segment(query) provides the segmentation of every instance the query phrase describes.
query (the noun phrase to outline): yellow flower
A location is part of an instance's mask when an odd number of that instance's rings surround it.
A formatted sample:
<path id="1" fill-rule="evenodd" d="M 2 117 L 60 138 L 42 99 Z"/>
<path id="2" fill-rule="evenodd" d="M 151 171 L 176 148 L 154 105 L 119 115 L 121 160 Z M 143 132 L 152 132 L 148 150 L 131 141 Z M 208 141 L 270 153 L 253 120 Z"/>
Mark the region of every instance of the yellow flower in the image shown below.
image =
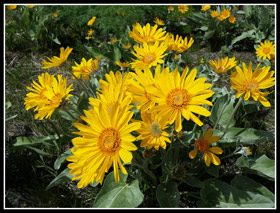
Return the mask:
<path id="1" fill-rule="evenodd" d="M 88 21 L 87 25 L 89 26 L 93 25 L 96 19 L 96 16 L 94 16 Z"/>
<path id="2" fill-rule="evenodd" d="M 126 43 L 123 47 L 123 48 L 128 50 L 131 46 L 131 44 L 130 43 Z"/>
<path id="3" fill-rule="evenodd" d="M 245 63 L 243 61 L 242 66 L 243 70 L 238 66 L 234 67 L 236 68 L 236 72 L 231 72 L 231 77 L 230 79 L 232 88 L 237 92 L 236 94 L 236 98 L 237 98 L 241 97 L 245 92 L 244 100 L 247 101 L 250 97 L 251 95 L 255 102 L 256 101 L 260 101 L 262 105 L 266 107 L 270 107 L 271 105 L 267 99 L 264 97 L 271 93 L 269 92 L 262 92 L 259 90 L 264 89 L 271 87 L 275 85 L 275 78 L 273 77 L 274 71 L 269 71 L 271 67 L 265 67 L 259 68 L 260 64 L 261 63 L 259 63 L 254 71 L 252 71 L 252 63 L 251 61 L 247 69 L 247 67 Z"/>
<path id="4" fill-rule="evenodd" d="M 9 10 L 13 10 L 16 9 L 17 5 L 7 5 L 7 9 Z"/>
<path id="5" fill-rule="evenodd" d="M 168 9 L 168 11 L 171 11 L 169 12 L 174 11 L 174 7 L 173 6 L 169 6 Z"/>
<path id="6" fill-rule="evenodd" d="M 120 110 L 126 107 L 130 110 L 133 106 L 134 105 L 130 105 L 132 98 L 132 96 L 130 94 L 122 92 L 123 89 L 121 84 L 117 84 L 117 86 L 111 82 L 109 84 L 108 82 L 108 87 L 106 87 L 101 90 L 99 90 L 99 93 L 97 93 L 98 98 L 94 98 L 90 97 L 89 99 L 89 103 L 94 109 L 94 107 L 98 107 L 101 102 L 106 108 L 110 116 L 112 116 L 112 111 L 113 105 L 117 103 L 119 106 L 119 108 Z"/>
<path id="7" fill-rule="evenodd" d="M 68 157 L 66 160 L 72 162 L 67 165 L 70 170 L 70 174 L 75 175 L 71 180 L 76 180 L 80 179 L 77 185 L 78 189 L 86 186 L 90 183 L 99 182 L 102 184 L 104 179 L 105 174 L 109 171 L 110 167 L 113 166 L 115 181 L 119 183 L 119 166 L 123 174 L 127 174 L 127 172 L 121 161 L 122 161 L 126 164 L 130 163 L 133 157 L 130 151 L 134 151 L 138 149 L 133 143 L 136 138 L 130 134 L 131 132 L 136 130 L 141 127 L 139 123 L 128 123 L 133 115 L 133 113 L 125 108 L 120 111 L 118 104 L 115 104 L 112 108 L 112 116 L 110 116 L 105 106 L 101 102 L 99 106 L 90 111 L 85 111 L 85 116 L 79 117 L 89 125 L 85 125 L 80 123 L 74 123 L 74 126 L 81 132 L 75 132 L 73 133 L 83 136 L 72 139 L 72 141 L 74 148 L 71 149 L 73 156 Z"/>
<path id="8" fill-rule="evenodd" d="M 110 42 L 113 44 L 117 42 L 118 41 L 116 37 L 112 38 L 110 38 Z"/>
<path id="9" fill-rule="evenodd" d="M 275 43 L 274 45 L 272 41 L 267 41 L 267 40 L 263 42 L 262 42 L 259 44 L 257 50 L 256 48 L 256 53 L 257 57 L 258 57 L 263 60 L 265 60 L 267 57 L 270 61 L 271 57 L 272 53 L 273 54 L 275 58 Z"/>
<path id="10" fill-rule="evenodd" d="M 150 70 L 150 69 L 147 68 L 143 71 L 136 69 L 134 74 L 133 72 L 132 75 L 134 77 L 135 81 L 131 81 L 129 86 L 128 87 L 128 91 L 132 93 L 133 98 L 132 103 L 137 103 L 136 110 L 141 109 L 141 111 L 145 111 L 150 109 L 155 106 L 155 102 L 150 98 L 157 95 L 146 92 L 148 87 L 155 87 L 154 80 L 153 76 Z"/>
<path id="11" fill-rule="evenodd" d="M 32 8 L 36 7 L 34 6 L 36 5 L 27 5 L 27 7 Z"/>
<path id="12" fill-rule="evenodd" d="M 64 100 L 69 100 L 69 97 L 71 97 L 70 91 L 72 91 L 72 84 L 67 88 L 67 78 L 62 79 L 62 75 L 57 75 L 57 80 L 54 75 L 50 76 L 47 72 L 42 74 L 42 76 L 38 76 L 39 84 L 33 81 L 32 88 L 27 86 L 27 89 L 34 92 L 29 92 L 24 100 L 26 110 L 36 107 L 34 110 L 39 112 L 33 118 L 41 120 L 44 118 L 50 118 L 54 111 L 60 107 Z"/>
<path id="13" fill-rule="evenodd" d="M 180 5 L 176 6 L 178 7 L 179 12 L 183 14 L 187 12 L 189 10 L 189 6 L 187 5 Z"/>
<path id="14" fill-rule="evenodd" d="M 93 29 L 90 29 L 88 32 L 88 36 L 91 36 L 93 33 Z"/>
<path id="15" fill-rule="evenodd" d="M 162 25 L 160 26 L 165 25 L 164 21 L 159 19 L 159 18 L 156 17 L 154 21 L 157 25 Z"/>
<path id="16" fill-rule="evenodd" d="M 190 48 L 194 41 L 192 37 L 188 40 L 188 39 L 186 36 L 183 40 L 182 36 L 176 35 L 176 39 L 174 41 L 174 35 L 169 35 L 169 36 L 164 43 L 168 46 L 168 47 L 167 51 L 172 50 L 178 52 L 176 53 L 181 53 L 185 51 Z"/>
<path id="17" fill-rule="evenodd" d="M 215 93 L 211 90 L 206 90 L 213 85 L 209 83 L 205 83 L 206 77 L 195 79 L 197 72 L 196 68 L 192 69 L 192 70 L 187 77 L 189 70 L 188 66 L 185 68 L 181 76 L 179 72 L 177 66 L 174 71 L 170 72 L 169 73 L 169 69 L 164 69 L 161 73 L 159 72 L 160 68 L 155 72 L 155 87 L 148 87 L 147 90 L 149 93 L 158 95 L 155 97 L 151 96 L 151 98 L 157 105 L 150 110 L 151 112 L 155 111 L 161 114 L 162 117 L 169 120 L 169 124 L 173 124 L 175 121 L 175 131 L 177 132 L 181 131 L 182 127 L 182 121 L 181 116 L 190 121 L 190 119 L 200 126 L 204 125 L 203 124 L 198 117 L 193 114 L 194 113 L 209 117 L 211 114 L 209 111 L 201 106 L 199 105 L 214 105 L 209 101 L 205 99 L 210 97 Z"/>
<path id="18" fill-rule="evenodd" d="M 118 66 L 122 68 L 126 68 L 130 66 L 130 63 L 128 62 L 120 62 L 120 60 L 119 60 L 115 62 Z"/>
<path id="19" fill-rule="evenodd" d="M 43 69 L 47 69 L 53 67 L 57 67 L 63 64 L 67 59 L 69 55 L 73 49 L 74 48 L 67 47 L 64 51 L 64 49 L 62 46 L 60 49 L 60 57 L 55 56 L 51 58 L 47 57 L 47 58 L 49 61 L 49 62 L 44 59 L 43 61 L 43 65 L 45 66 L 41 67 Z"/>
<path id="20" fill-rule="evenodd" d="M 134 25 L 132 31 L 129 32 L 129 37 L 133 38 L 135 41 L 136 42 L 140 44 L 146 43 L 151 44 L 155 43 L 156 41 L 160 42 L 164 41 L 167 36 L 166 31 L 162 31 L 164 30 L 161 28 L 157 29 L 159 25 L 155 25 L 151 28 L 150 24 L 148 23 L 142 28 L 140 24 L 137 22 L 135 26 Z"/>
<path id="21" fill-rule="evenodd" d="M 224 21 L 222 20 L 227 19 L 222 15 L 221 14 L 217 17 L 220 21 Z"/>
<path id="22" fill-rule="evenodd" d="M 198 151 L 203 153 L 206 166 L 209 167 L 211 163 L 212 162 L 215 166 L 220 165 L 220 159 L 214 154 L 222 154 L 223 152 L 223 150 L 219 147 L 210 147 L 209 145 L 218 141 L 221 138 L 218 136 L 212 136 L 212 129 L 209 129 L 205 132 L 204 137 L 197 139 L 195 143 L 195 149 L 190 152 L 189 151 L 189 156 L 192 160 L 193 159 L 196 157 Z"/>
<path id="23" fill-rule="evenodd" d="M 101 79 L 100 81 L 99 79 L 99 84 L 101 88 L 101 90 L 96 89 L 101 92 L 105 90 L 108 90 L 109 86 L 109 85 L 113 85 L 113 87 L 120 87 L 120 90 L 123 95 L 128 96 L 129 94 L 129 92 L 127 90 L 131 80 L 132 80 L 132 75 L 130 72 L 126 72 L 123 77 L 122 74 L 119 70 L 115 73 L 112 71 L 110 71 L 108 75 L 106 72 L 105 77 L 106 81 Z"/>
<path id="24" fill-rule="evenodd" d="M 132 50 L 132 54 L 138 58 L 136 59 L 131 59 L 135 62 L 131 62 L 131 68 L 134 69 L 140 69 L 142 70 L 146 68 L 149 68 L 158 64 L 162 64 L 164 62 L 162 58 L 168 54 L 164 54 L 164 53 L 166 50 L 167 46 L 164 44 L 159 44 L 159 42 L 158 41 L 153 44 L 154 45 L 149 45 L 146 43 L 143 44 L 143 47 L 139 47 L 136 45 L 133 46 L 134 50 L 133 52 Z"/>
<path id="25" fill-rule="evenodd" d="M 216 71 L 214 72 L 220 73 L 224 73 L 231 69 L 232 68 L 236 66 L 237 62 L 236 60 L 235 62 L 235 57 L 229 59 L 228 57 L 224 58 L 217 59 L 219 60 L 217 61 L 210 60 L 209 63 L 211 67 Z"/>
<path id="26" fill-rule="evenodd" d="M 136 138 L 139 140 L 142 140 L 140 146 L 143 147 L 147 147 L 147 149 L 155 148 L 157 150 L 161 147 L 166 150 L 166 142 L 171 143 L 170 139 L 168 137 L 169 135 L 170 134 L 163 130 L 168 127 L 168 122 L 161 117 L 160 114 L 152 113 L 147 112 L 149 111 L 144 111 L 146 112 L 141 112 L 141 116 L 142 120 L 138 122 L 142 125 L 141 126 L 137 131 L 140 135 Z"/>
<path id="27" fill-rule="evenodd" d="M 53 18 L 57 18 L 58 16 L 58 14 L 56 13 L 51 13 L 51 14 Z"/>
<path id="28" fill-rule="evenodd" d="M 201 11 L 206 11 L 210 9 L 212 7 L 209 5 L 204 5 L 201 9 Z"/>
<path id="29" fill-rule="evenodd" d="M 213 10 L 210 15 L 212 15 L 210 16 L 214 18 L 218 16 L 219 16 L 219 12 L 215 10 Z"/>
<path id="30" fill-rule="evenodd" d="M 230 17 L 230 10 L 228 9 L 223 9 L 225 10 L 221 11 L 220 15 L 224 17 L 225 20 L 227 18 Z"/>
<path id="31" fill-rule="evenodd" d="M 229 19 L 230 24 L 231 23 L 235 23 L 236 19 L 234 16 L 230 16 Z"/>
<path id="32" fill-rule="evenodd" d="M 93 60 L 92 58 L 87 61 L 85 58 L 82 58 L 81 64 L 79 64 L 76 62 L 74 62 L 76 66 L 72 66 L 72 71 L 75 76 L 79 79 L 83 79 L 84 78 L 89 81 L 90 79 L 90 75 L 98 69 L 98 61 L 97 59 Z M 73 77 L 72 77 L 73 79 L 75 78 Z"/>

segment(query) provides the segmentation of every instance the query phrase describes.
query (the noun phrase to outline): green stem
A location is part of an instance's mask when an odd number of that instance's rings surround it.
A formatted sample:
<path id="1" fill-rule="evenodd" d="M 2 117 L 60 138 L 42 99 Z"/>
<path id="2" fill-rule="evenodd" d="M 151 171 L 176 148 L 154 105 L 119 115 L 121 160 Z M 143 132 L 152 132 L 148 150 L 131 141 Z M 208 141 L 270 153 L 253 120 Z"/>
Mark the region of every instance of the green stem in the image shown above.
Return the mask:
<path id="1" fill-rule="evenodd" d="M 241 97 L 240 97 L 238 102 L 233 110 L 232 115 L 231 113 L 230 119 L 229 119 L 223 134 L 220 138 L 221 140 L 223 138 L 232 120 L 234 116 L 234 115 L 242 101 L 243 97 L 242 95 Z"/>

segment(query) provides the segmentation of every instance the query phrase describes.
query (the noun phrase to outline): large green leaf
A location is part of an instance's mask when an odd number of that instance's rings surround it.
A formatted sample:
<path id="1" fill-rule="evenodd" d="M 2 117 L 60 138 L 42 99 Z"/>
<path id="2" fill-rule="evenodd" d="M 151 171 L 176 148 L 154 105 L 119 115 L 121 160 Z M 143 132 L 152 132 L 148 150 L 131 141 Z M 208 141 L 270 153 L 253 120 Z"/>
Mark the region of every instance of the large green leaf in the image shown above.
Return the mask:
<path id="1" fill-rule="evenodd" d="M 231 45 L 233 45 L 237 42 L 242 40 L 246 38 L 253 38 L 255 37 L 255 33 L 256 33 L 255 29 L 254 29 L 244 32 L 239 36 L 238 36 L 232 40 Z"/>
<path id="2" fill-rule="evenodd" d="M 205 207 L 210 207 L 233 208 L 274 208 L 274 203 L 271 199 L 266 197 L 261 194 L 257 193 L 251 191 L 241 190 L 235 187 L 217 179 L 210 178 L 203 181 L 203 186 L 200 191 L 201 196 L 202 200 L 199 204 Z"/>
<path id="3" fill-rule="evenodd" d="M 215 124 L 218 120 L 218 124 L 225 128 L 230 117 L 232 113 L 234 107 L 233 106 L 235 101 L 235 97 L 233 94 L 230 98 L 229 95 L 226 95 L 221 97 L 216 100 L 214 105 L 211 111 L 211 116 L 208 118 Z M 230 127 L 231 127 L 235 124 L 235 120 L 233 118 L 229 126 Z"/>
<path id="4" fill-rule="evenodd" d="M 236 166 L 241 167 L 239 168 L 244 168 L 246 173 L 255 174 L 266 178 L 270 180 L 274 180 L 275 176 L 275 161 L 270 159 L 265 155 L 260 156 L 262 157 L 254 158 L 246 158 L 242 156 L 238 158 L 236 162 Z"/>
<path id="5" fill-rule="evenodd" d="M 275 202 L 275 195 L 263 185 L 261 183 L 257 182 L 254 180 L 244 176 L 240 175 L 237 175 L 233 178 L 235 179 L 232 179 L 230 184 L 235 187 L 241 190 L 249 191 L 260 194 L 270 199 L 271 199 L 272 202 Z"/>
<path id="6" fill-rule="evenodd" d="M 170 208 L 174 207 L 178 207 L 180 199 L 180 192 L 178 191 L 178 187 L 176 182 L 169 182 L 171 183 L 163 184 L 159 184 L 156 191 L 156 196 L 158 201 L 160 205 L 160 207 L 166 207 Z"/>
<path id="7" fill-rule="evenodd" d="M 97 196 L 93 207 L 98 208 L 132 208 L 136 207 L 142 203 L 144 196 L 140 190 L 138 184 L 138 180 L 133 180 L 130 184 L 126 183 L 127 175 L 122 174 L 122 172 L 119 173 L 120 177 L 120 181 L 117 183 L 115 182 L 114 173 L 115 172 L 110 172 L 112 173 L 108 174 L 104 182 L 104 184 L 101 190 Z"/>
<path id="8" fill-rule="evenodd" d="M 250 145 L 262 142 L 270 142 L 275 140 L 275 136 L 273 132 L 266 131 L 262 130 L 258 130 L 251 128 L 242 128 L 233 127 L 229 128 L 224 136 L 220 141 L 219 139 L 219 143 L 234 143 L 238 142 L 244 145 Z M 213 130 L 213 135 L 221 135 L 219 131 L 215 130 Z"/>

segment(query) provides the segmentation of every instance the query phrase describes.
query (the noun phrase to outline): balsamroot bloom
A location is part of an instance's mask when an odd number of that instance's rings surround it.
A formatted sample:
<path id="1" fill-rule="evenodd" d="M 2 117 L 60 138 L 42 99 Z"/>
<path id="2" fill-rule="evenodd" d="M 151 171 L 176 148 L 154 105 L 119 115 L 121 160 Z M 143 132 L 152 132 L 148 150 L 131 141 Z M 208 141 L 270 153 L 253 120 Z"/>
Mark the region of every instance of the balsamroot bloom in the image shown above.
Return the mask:
<path id="1" fill-rule="evenodd" d="M 236 66 L 237 62 L 236 60 L 235 62 L 235 57 L 229 59 L 227 56 L 226 58 L 222 58 L 217 61 L 210 60 L 209 62 L 210 66 L 214 69 L 215 72 L 220 73 L 224 73 L 231 69 L 232 68 Z"/>
<path id="2" fill-rule="evenodd" d="M 255 102 L 256 101 L 260 101 L 262 105 L 266 107 L 270 107 L 271 105 L 267 99 L 264 97 L 271 93 L 269 92 L 261 92 L 261 89 L 266 89 L 275 85 L 275 78 L 273 77 L 274 71 L 269 71 L 271 67 L 265 67 L 259 68 L 260 64 L 261 63 L 259 63 L 254 71 L 252 69 L 252 63 L 251 61 L 247 69 L 247 67 L 245 63 L 243 61 L 241 69 L 239 66 L 234 67 L 236 68 L 236 72 L 231 72 L 231 77 L 230 79 L 232 88 L 237 92 L 236 94 L 236 98 L 237 98 L 241 97 L 244 93 L 244 100 L 246 101 L 252 96 Z"/>
<path id="3" fill-rule="evenodd" d="M 49 61 L 49 62 L 44 59 L 43 62 L 43 63 L 44 66 L 40 68 L 45 69 L 47 69 L 53 67 L 58 67 L 64 63 L 67 59 L 69 55 L 73 49 L 74 48 L 67 47 L 64 51 L 64 49 L 62 46 L 60 49 L 60 55 L 59 57 L 55 56 L 51 58 L 47 57 L 47 58 Z"/>
<path id="4" fill-rule="evenodd" d="M 220 159 L 214 154 L 222 154 L 223 152 L 223 150 L 219 147 L 210 147 L 209 145 L 218 141 L 221 138 L 218 136 L 212 136 L 212 129 L 209 129 L 205 132 L 204 137 L 200 138 L 195 141 L 195 149 L 190 152 L 189 151 L 189 156 L 192 160 L 193 159 L 196 157 L 198 151 L 202 153 L 203 153 L 206 166 L 209 167 L 211 162 L 215 165 L 220 165 Z"/>
<path id="5" fill-rule="evenodd" d="M 82 79 L 84 78 L 89 81 L 90 79 L 90 75 L 98 69 L 98 61 L 97 59 L 93 60 L 92 58 L 87 61 L 85 58 L 82 58 L 82 60 L 80 64 L 79 65 L 76 61 L 75 64 L 77 66 L 72 66 L 73 75 L 75 75 L 78 79 Z M 73 76 L 72 78 L 74 78 Z"/>
<path id="6" fill-rule="evenodd" d="M 146 43 L 143 44 L 143 47 L 139 47 L 136 45 L 133 47 L 135 51 L 136 52 L 132 51 L 133 55 L 137 57 L 137 59 L 131 59 L 135 62 L 131 62 L 131 68 L 133 69 L 137 69 L 144 70 L 145 68 L 149 68 L 153 66 L 157 66 L 157 64 L 161 64 L 165 61 L 162 58 L 168 54 L 164 54 L 165 50 L 166 52 L 167 46 L 163 43 L 159 44 L 159 42 L 155 42 L 153 45 L 149 45 Z"/>
<path id="7" fill-rule="evenodd" d="M 100 105 L 91 110 L 84 110 L 85 116 L 79 117 L 88 124 L 74 123 L 74 126 L 81 132 L 75 132 L 73 133 L 83 136 L 72 139 L 73 146 L 75 147 L 70 150 L 74 155 L 69 157 L 66 159 L 72 163 L 67 164 L 70 170 L 70 174 L 75 175 L 72 180 L 79 180 L 77 187 L 81 188 L 86 186 L 90 183 L 99 182 L 102 184 L 104 176 L 109 170 L 111 166 L 113 166 L 115 181 L 119 183 L 119 167 L 123 174 L 127 174 L 127 172 L 121 161 L 122 160 L 125 164 L 130 163 L 133 157 L 130 151 L 138 150 L 137 148 L 133 143 L 136 138 L 129 133 L 136 130 L 140 127 L 140 123 L 128 123 L 133 116 L 133 112 L 129 111 L 127 107 L 120 109 L 117 103 L 113 105 L 110 115 L 106 106 L 100 103 Z"/>
<path id="8" fill-rule="evenodd" d="M 181 117 L 182 115 L 185 119 L 194 121 L 197 125 L 202 126 L 203 124 L 198 117 L 197 118 L 193 113 L 205 116 L 210 116 L 211 112 L 199 105 L 214 105 L 209 101 L 205 99 L 209 98 L 215 93 L 208 88 L 213 85 L 209 83 L 205 83 L 206 77 L 195 79 L 197 73 L 197 69 L 195 68 L 187 75 L 189 71 L 189 67 L 186 67 L 181 76 L 177 68 L 173 71 L 169 73 L 169 68 L 164 70 L 160 73 L 160 66 L 158 66 L 155 72 L 155 87 L 148 87 L 147 91 L 152 94 L 156 94 L 157 97 L 151 95 L 151 99 L 158 104 L 150 110 L 151 112 L 156 111 L 161 114 L 164 119 L 169 120 L 169 124 L 173 124 L 175 121 L 175 131 L 177 132 L 181 131 L 182 127 L 182 121 Z"/>
<path id="9" fill-rule="evenodd" d="M 168 121 L 163 119 L 163 118 L 160 114 L 156 113 L 150 113 L 147 111 L 143 112 L 141 112 L 141 116 L 142 120 L 138 122 L 141 123 L 141 127 L 137 131 L 140 135 L 136 138 L 142 140 L 140 146 L 143 147 L 147 147 L 147 149 L 155 148 L 157 150 L 161 147 L 166 150 L 166 142 L 171 143 L 171 142 L 169 138 L 168 139 L 169 133 L 162 131 L 168 127 Z"/>
<path id="10" fill-rule="evenodd" d="M 38 77 L 39 84 L 33 81 L 32 88 L 27 86 L 28 91 L 29 90 L 33 92 L 28 92 L 24 101 L 26 110 L 28 110 L 35 107 L 34 111 L 39 111 L 34 117 L 36 119 L 50 118 L 54 111 L 61 106 L 64 100 L 69 100 L 69 97 L 71 97 L 70 91 L 72 91 L 72 84 L 67 88 L 67 78 L 62 78 L 62 75 L 57 75 L 57 80 L 54 75 L 50 76 L 47 72 Z"/>
<path id="11" fill-rule="evenodd" d="M 135 26 L 134 25 L 132 31 L 129 32 L 129 37 L 133 38 L 135 41 L 136 42 L 140 44 L 146 43 L 148 44 L 152 44 L 157 41 L 160 42 L 164 41 L 167 35 L 165 30 L 164 32 L 162 28 L 159 28 L 158 30 L 158 26 L 157 24 L 152 27 L 151 28 L 150 23 L 147 23 L 145 26 L 141 27 L 141 25 L 137 22 Z"/>
<path id="12" fill-rule="evenodd" d="M 258 44 L 258 48 L 256 48 L 256 53 L 257 57 L 258 57 L 263 60 L 265 60 L 267 57 L 270 61 L 271 60 L 273 55 L 275 56 L 275 43 L 274 45 L 272 41 L 263 41 L 265 42 L 261 42 L 259 46 Z"/>

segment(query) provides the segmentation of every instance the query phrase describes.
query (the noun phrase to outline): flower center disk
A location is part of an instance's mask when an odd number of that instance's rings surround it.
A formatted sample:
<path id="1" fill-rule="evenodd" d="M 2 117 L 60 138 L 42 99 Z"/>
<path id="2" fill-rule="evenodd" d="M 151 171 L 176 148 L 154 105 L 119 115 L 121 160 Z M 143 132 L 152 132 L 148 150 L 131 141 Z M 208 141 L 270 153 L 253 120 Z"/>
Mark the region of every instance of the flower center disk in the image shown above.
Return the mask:
<path id="1" fill-rule="evenodd" d="M 187 90 L 183 89 L 180 89 L 176 88 L 172 90 L 171 90 L 167 96 L 166 101 L 169 106 L 175 109 L 179 109 L 180 110 L 187 107 L 188 104 L 190 100 L 190 95 L 189 95 Z"/>
<path id="2" fill-rule="evenodd" d="M 197 140 L 195 144 L 196 147 L 199 151 L 204 153 L 208 151 L 209 147 L 208 141 L 207 141 L 203 138 L 201 138 Z"/>
<path id="3" fill-rule="evenodd" d="M 151 126 L 150 127 L 151 132 L 153 136 L 158 137 L 160 137 L 162 132 L 162 131 L 159 124 L 157 123 L 159 122 L 152 122 Z"/>
<path id="4" fill-rule="evenodd" d="M 118 131 L 116 129 L 112 128 L 106 128 L 100 133 L 99 138 L 99 143 L 98 143 L 100 148 L 103 153 L 110 154 L 114 154 L 119 149 L 120 145 L 120 135 Z"/>

